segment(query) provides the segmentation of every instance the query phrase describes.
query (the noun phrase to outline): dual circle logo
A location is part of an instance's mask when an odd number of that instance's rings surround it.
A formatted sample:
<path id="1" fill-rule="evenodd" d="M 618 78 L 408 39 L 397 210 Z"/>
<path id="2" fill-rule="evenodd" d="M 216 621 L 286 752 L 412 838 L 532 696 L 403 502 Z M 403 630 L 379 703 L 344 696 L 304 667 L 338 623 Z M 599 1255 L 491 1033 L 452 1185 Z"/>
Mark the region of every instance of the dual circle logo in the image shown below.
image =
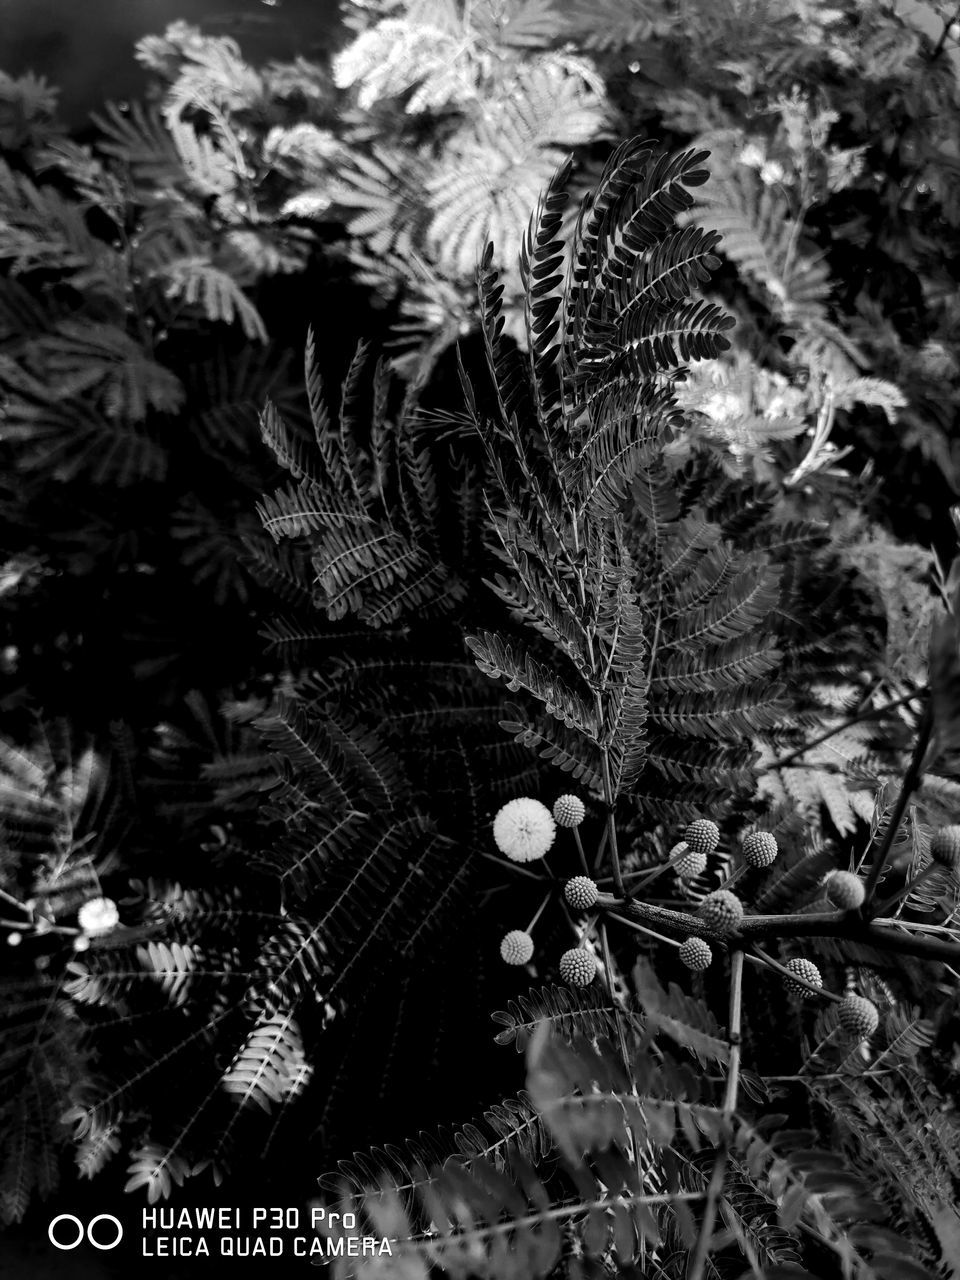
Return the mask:
<path id="1" fill-rule="evenodd" d="M 92 1218 L 85 1227 L 80 1218 L 68 1213 L 63 1213 L 53 1218 L 48 1227 L 48 1239 L 55 1248 L 62 1251 L 69 1251 L 78 1247 L 85 1238 L 90 1245 L 101 1251 L 108 1251 L 118 1246 L 123 1236 L 123 1227 L 118 1218 L 110 1214 L 99 1214 Z M 94 1229 L 101 1221 L 112 1225 L 116 1235 L 106 1243 L 96 1237 Z M 100 1230 L 98 1234 L 104 1237 L 109 1231 L 109 1226 Z"/>

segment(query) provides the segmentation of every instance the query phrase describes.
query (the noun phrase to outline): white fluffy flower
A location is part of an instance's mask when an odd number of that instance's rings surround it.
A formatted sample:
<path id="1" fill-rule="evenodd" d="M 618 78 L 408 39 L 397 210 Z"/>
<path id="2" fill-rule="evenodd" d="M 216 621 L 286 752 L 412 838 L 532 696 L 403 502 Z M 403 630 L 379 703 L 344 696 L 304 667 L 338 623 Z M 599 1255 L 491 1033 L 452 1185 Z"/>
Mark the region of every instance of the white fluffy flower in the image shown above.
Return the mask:
<path id="1" fill-rule="evenodd" d="M 93 936 L 109 932 L 119 923 L 119 913 L 116 904 L 110 899 L 101 897 L 87 901 L 80 908 L 78 914 L 78 925 L 85 935 Z"/>
<path id="2" fill-rule="evenodd" d="M 750 167 L 759 169 L 766 159 L 763 148 L 753 141 L 744 146 L 737 158 L 741 164 Z"/>
<path id="3" fill-rule="evenodd" d="M 510 801 L 498 811 L 493 824 L 494 839 L 499 849 L 511 860 L 517 862 L 529 862 L 543 857 L 553 844 L 556 831 L 554 819 L 547 807 L 535 799 L 524 797 Z"/>

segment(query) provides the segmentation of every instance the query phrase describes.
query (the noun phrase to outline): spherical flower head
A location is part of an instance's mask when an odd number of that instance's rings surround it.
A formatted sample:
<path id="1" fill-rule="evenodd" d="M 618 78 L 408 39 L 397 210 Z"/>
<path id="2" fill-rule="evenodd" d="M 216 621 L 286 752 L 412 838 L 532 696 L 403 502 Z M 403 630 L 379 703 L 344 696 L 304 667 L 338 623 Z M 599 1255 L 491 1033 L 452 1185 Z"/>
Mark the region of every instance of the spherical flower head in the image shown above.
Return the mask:
<path id="1" fill-rule="evenodd" d="M 566 794 L 559 797 L 555 802 L 553 808 L 553 817 L 557 825 L 563 828 L 574 828 L 581 824 L 585 816 L 585 806 L 578 796 Z"/>
<path id="2" fill-rule="evenodd" d="M 554 820 L 549 810 L 540 802 L 532 798 L 522 797 L 509 802 L 498 811 L 493 824 L 494 841 L 507 858 L 515 862 L 523 863 L 542 858 L 553 844 L 556 831 Z"/>
<path id="3" fill-rule="evenodd" d="M 955 871 L 960 867 L 960 826 L 953 825 L 938 829 L 933 833 L 930 843 L 930 853 L 934 862 L 950 870 Z"/>
<path id="4" fill-rule="evenodd" d="M 770 832 L 752 831 L 744 838 L 741 848 L 745 862 L 750 866 L 757 869 L 762 869 L 770 866 L 776 860 L 779 851 L 776 839 Z"/>
<path id="5" fill-rule="evenodd" d="M 18 931 L 11 931 L 6 938 L 7 945 L 14 947 L 21 945 L 23 934 Z"/>
<path id="6" fill-rule="evenodd" d="M 90 938 L 84 934 L 80 934 L 74 937 L 72 944 L 73 950 L 78 953 L 82 953 L 90 948 Z"/>
<path id="7" fill-rule="evenodd" d="M 850 872 L 834 871 L 827 875 L 824 881 L 824 887 L 828 900 L 837 907 L 844 910 L 854 910 L 860 907 L 865 899 L 865 886 L 859 877 Z"/>
<path id="8" fill-rule="evenodd" d="M 534 944 L 531 935 L 523 930 L 512 930 L 505 935 L 500 944 L 500 953 L 503 960 L 509 965 L 524 965 L 528 963 L 534 954 Z"/>
<path id="9" fill-rule="evenodd" d="M 738 927 L 743 917 L 743 906 L 737 897 L 727 890 L 717 890 L 703 898 L 697 913 L 708 927 L 723 935 L 731 933 Z"/>
<path id="10" fill-rule="evenodd" d="M 838 1011 L 840 1026 L 847 1035 L 859 1041 L 869 1037 L 875 1032 L 879 1024 L 879 1013 L 873 1002 L 854 994 L 847 994 L 840 1003 Z"/>
<path id="11" fill-rule="evenodd" d="M 598 899 L 598 888 L 595 882 L 587 876 L 577 876 L 568 881 L 564 888 L 564 895 L 567 902 L 571 907 L 580 910 L 586 910 L 594 906 Z"/>
<path id="12" fill-rule="evenodd" d="M 695 849 L 687 849 L 689 850 L 674 863 L 674 869 L 678 877 L 682 879 L 692 879 L 702 874 L 707 866 L 707 855 L 702 851 Z"/>
<path id="13" fill-rule="evenodd" d="M 588 986 L 593 980 L 597 971 L 597 962 L 593 954 L 581 948 L 575 948 L 565 952 L 561 957 L 559 964 L 559 969 L 562 980 L 570 985 L 584 987 Z"/>
<path id="14" fill-rule="evenodd" d="M 706 941 L 701 938 L 694 936 L 686 939 L 679 949 L 679 958 L 686 967 L 694 971 L 702 971 L 707 969 L 711 963 L 713 956 L 711 948 Z"/>
<path id="15" fill-rule="evenodd" d="M 719 842 L 720 834 L 718 826 L 712 821 L 705 819 L 697 819 L 688 825 L 683 838 L 689 848 L 708 856 L 714 852 Z"/>
<path id="16" fill-rule="evenodd" d="M 814 963 L 804 958 L 796 958 L 788 961 L 785 967 L 793 974 L 802 979 L 811 986 L 822 989 L 823 981 L 819 970 Z M 787 979 L 786 986 L 791 993 L 797 995 L 802 999 L 814 998 L 815 993 L 800 983 Z"/>
<path id="17" fill-rule="evenodd" d="M 78 924 L 83 933 L 88 936 L 94 936 L 110 932 L 119 923 L 119 914 L 116 904 L 109 898 L 100 897 L 88 901 L 82 905 L 78 913 Z"/>

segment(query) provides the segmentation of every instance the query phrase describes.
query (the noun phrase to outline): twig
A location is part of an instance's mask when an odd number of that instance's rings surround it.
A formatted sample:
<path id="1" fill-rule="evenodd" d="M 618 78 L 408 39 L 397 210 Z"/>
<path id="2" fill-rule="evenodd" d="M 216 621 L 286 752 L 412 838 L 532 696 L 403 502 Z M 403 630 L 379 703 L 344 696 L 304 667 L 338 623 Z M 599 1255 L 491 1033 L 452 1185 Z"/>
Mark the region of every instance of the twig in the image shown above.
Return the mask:
<path id="1" fill-rule="evenodd" d="M 735 934 L 728 936 L 708 927 L 699 916 L 633 900 L 627 903 L 609 894 L 599 894 L 597 905 L 601 910 L 616 912 L 682 941 L 689 936 L 698 936 L 722 946 L 738 946 L 766 937 L 834 937 L 896 953 L 960 964 L 960 942 L 918 935 L 887 926 L 884 921 L 863 921 L 856 912 L 841 911 L 745 916 Z"/>
<path id="2" fill-rule="evenodd" d="M 573 827 L 572 831 L 575 841 L 579 857 L 584 873 L 587 877 L 591 877 L 591 869 L 588 864 L 578 827 Z"/>
<path id="3" fill-rule="evenodd" d="M 837 725 L 799 747 L 785 756 L 764 767 L 770 770 L 788 767 L 795 760 L 808 751 L 853 725 L 866 720 L 879 717 L 889 711 L 916 699 L 926 693 L 926 685 L 924 687 L 885 704 L 881 707 L 857 713 L 849 717 Z"/>
<path id="4" fill-rule="evenodd" d="M 613 967 L 606 926 L 604 922 L 599 931 L 607 984 L 613 1007 L 620 1055 L 625 1074 L 632 1094 L 637 1096 L 637 1089 L 631 1057 L 628 1049 L 622 1012 L 614 990 Z M 634 1166 L 638 1173 L 640 1168 L 636 1134 L 632 1125 L 628 1125 L 627 1130 L 631 1154 Z"/>
<path id="5" fill-rule="evenodd" d="M 783 965 L 754 944 L 752 948 L 753 953 L 766 966 L 777 971 L 792 982 L 801 985 L 814 995 L 820 996 L 839 1003 L 842 997 L 822 987 L 817 987 Z"/>
<path id="6" fill-rule="evenodd" d="M 871 901 L 885 862 L 889 854 L 912 794 L 920 780 L 923 762 L 931 737 L 933 726 L 932 700 L 928 700 L 914 749 L 893 814 L 888 822 L 880 848 L 873 860 L 865 885 L 866 902 L 862 912 L 868 921 L 874 914 Z"/>
<path id="7" fill-rule="evenodd" d="M 733 1120 L 737 1105 L 741 1054 L 741 1030 L 743 951 L 735 950 L 731 957 L 731 967 L 728 1041 L 730 1058 L 723 1107 L 724 1128 L 708 1186 L 704 1214 L 695 1248 L 687 1267 L 687 1280 L 703 1280 L 724 1183 L 732 1138 Z"/>
<path id="8" fill-rule="evenodd" d="M 939 864 L 932 860 L 929 864 L 901 888 L 872 909 L 872 914 L 876 917 L 883 917 L 891 908 L 911 894 L 916 888 L 933 874 L 940 869 Z"/>

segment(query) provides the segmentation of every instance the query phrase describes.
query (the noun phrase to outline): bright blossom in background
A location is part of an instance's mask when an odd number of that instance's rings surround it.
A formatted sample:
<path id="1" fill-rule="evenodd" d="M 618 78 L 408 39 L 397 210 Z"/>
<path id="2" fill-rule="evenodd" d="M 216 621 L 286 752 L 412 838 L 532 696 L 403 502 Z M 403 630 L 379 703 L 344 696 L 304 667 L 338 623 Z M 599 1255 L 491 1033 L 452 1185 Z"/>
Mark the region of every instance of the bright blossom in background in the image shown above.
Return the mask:
<path id="1" fill-rule="evenodd" d="M 119 914 L 116 904 L 110 899 L 101 897 L 87 901 L 80 909 L 78 913 L 78 923 L 84 934 L 91 936 L 106 933 L 113 929 L 119 922 Z"/>
<path id="2" fill-rule="evenodd" d="M 545 805 L 535 799 L 524 797 L 509 802 L 498 811 L 493 824 L 494 839 L 499 849 L 511 860 L 517 862 L 527 862 L 543 857 L 553 844 L 556 830 L 554 819 Z"/>

